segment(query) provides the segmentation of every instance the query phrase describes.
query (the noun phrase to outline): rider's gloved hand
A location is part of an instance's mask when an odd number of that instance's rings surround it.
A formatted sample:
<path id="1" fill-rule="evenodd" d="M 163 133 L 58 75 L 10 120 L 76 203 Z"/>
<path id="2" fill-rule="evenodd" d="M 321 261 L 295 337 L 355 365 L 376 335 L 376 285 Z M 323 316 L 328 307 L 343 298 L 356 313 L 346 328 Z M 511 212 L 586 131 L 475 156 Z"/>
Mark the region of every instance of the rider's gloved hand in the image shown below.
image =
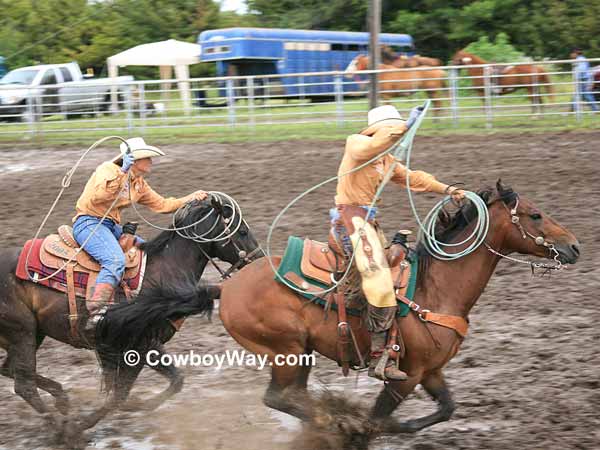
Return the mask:
<path id="1" fill-rule="evenodd" d="M 415 122 L 422 113 L 425 107 L 421 106 L 417 106 L 419 107 L 414 107 L 411 111 L 408 118 L 407 123 L 406 121 L 407 128 L 410 128 Z"/>
<path id="2" fill-rule="evenodd" d="M 128 152 L 123 155 L 123 160 L 121 170 L 124 174 L 128 172 L 135 161 L 133 156 L 132 153 Z"/>

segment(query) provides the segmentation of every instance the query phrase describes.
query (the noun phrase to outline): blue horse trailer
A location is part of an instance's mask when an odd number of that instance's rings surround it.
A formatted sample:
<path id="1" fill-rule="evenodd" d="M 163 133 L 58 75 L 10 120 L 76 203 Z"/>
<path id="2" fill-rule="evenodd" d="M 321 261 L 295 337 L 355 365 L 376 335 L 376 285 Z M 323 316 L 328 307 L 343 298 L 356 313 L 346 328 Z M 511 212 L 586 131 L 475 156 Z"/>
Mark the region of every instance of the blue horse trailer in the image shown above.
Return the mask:
<path id="1" fill-rule="evenodd" d="M 243 76 L 277 74 L 288 74 L 312 72 L 343 71 L 356 55 L 368 53 L 369 34 L 364 32 L 328 31 L 281 29 L 247 28 L 229 28 L 203 31 L 198 38 L 198 42 L 201 46 L 201 62 L 216 62 L 217 76 Z M 312 97 L 333 94 L 333 76 L 314 76 L 302 77 L 281 77 L 286 96 L 303 96 Z M 391 47 L 397 54 L 414 55 L 414 46 L 412 37 L 405 34 L 379 34 L 379 44 Z M 344 83 L 344 91 L 355 91 L 357 86 L 353 83 Z"/>

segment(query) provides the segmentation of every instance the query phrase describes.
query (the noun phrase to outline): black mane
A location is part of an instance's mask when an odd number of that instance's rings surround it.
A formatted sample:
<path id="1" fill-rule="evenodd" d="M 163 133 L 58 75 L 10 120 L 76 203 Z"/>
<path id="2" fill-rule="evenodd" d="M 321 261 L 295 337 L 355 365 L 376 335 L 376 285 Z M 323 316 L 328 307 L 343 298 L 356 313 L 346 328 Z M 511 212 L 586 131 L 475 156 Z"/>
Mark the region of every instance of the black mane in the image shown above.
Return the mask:
<path id="1" fill-rule="evenodd" d="M 469 226 L 473 220 L 477 218 L 477 210 L 474 204 L 467 200 L 464 206 L 452 214 L 443 209 L 441 209 L 438 215 L 438 220 L 434 234 L 436 239 L 442 242 L 450 242 Z M 482 198 L 488 207 L 495 201 L 499 199 L 507 205 L 511 205 L 519 195 L 513 189 L 507 186 L 502 186 L 499 179 L 496 190 L 491 187 L 485 187 L 476 193 Z M 422 239 L 417 243 L 416 252 L 419 259 L 418 276 L 418 285 L 420 286 L 429 267 L 432 257 L 428 252 L 424 241 Z M 497 192 L 497 196 L 493 195 Z"/>
<path id="2" fill-rule="evenodd" d="M 188 203 L 177 212 L 174 225 L 178 228 L 190 225 L 198 221 L 214 207 L 209 198 L 201 201 L 194 200 Z M 178 235 L 173 229 L 173 225 L 171 225 L 168 230 L 163 231 L 152 239 L 142 244 L 141 249 L 150 257 L 162 252 L 168 244 L 172 242 Z M 213 223 L 209 219 L 206 223 Z M 197 225 L 202 227 L 202 224 Z"/>

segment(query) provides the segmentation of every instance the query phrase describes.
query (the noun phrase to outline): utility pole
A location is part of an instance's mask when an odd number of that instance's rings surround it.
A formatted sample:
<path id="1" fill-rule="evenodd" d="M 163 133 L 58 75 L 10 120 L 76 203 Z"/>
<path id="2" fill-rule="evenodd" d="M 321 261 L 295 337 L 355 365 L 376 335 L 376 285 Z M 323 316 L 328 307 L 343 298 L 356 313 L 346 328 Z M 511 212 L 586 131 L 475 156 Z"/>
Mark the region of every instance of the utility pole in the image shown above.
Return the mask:
<path id="1" fill-rule="evenodd" d="M 370 34 L 369 45 L 369 70 L 377 70 L 380 63 L 379 37 L 381 25 L 381 0 L 370 0 L 368 15 L 368 29 Z M 370 109 L 374 108 L 378 106 L 378 95 L 377 74 L 370 74 L 369 101 L 369 105 Z"/>

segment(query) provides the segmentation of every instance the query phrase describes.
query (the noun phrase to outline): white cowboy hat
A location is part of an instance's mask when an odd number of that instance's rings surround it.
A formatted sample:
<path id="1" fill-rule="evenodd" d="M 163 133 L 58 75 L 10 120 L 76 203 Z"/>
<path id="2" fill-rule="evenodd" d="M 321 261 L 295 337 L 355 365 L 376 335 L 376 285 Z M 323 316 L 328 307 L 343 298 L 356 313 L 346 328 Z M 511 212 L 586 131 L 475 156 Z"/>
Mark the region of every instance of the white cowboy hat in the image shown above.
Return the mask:
<path id="1" fill-rule="evenodd" d="M 371 109 L 368 113 L 368 127 L 361 131 L 360 134 L 369 136 L 375 133 L 379 129 L 385 126 L 393 126 L 405 123 L 400 114 L 394 106 L 390 105 L 384 105 Z"/>
<path id="2" fill-rule="evenodd" d="M 137 137 L 128 139 L 120 144 L 121 153 L 114 158 L 113 162 L 119 161 L 127 151 L 129 146 L 132 153 L 134 160 L 163 156 L 166 154 L 156 147 L 146 144 L 143 138 Z"/>

